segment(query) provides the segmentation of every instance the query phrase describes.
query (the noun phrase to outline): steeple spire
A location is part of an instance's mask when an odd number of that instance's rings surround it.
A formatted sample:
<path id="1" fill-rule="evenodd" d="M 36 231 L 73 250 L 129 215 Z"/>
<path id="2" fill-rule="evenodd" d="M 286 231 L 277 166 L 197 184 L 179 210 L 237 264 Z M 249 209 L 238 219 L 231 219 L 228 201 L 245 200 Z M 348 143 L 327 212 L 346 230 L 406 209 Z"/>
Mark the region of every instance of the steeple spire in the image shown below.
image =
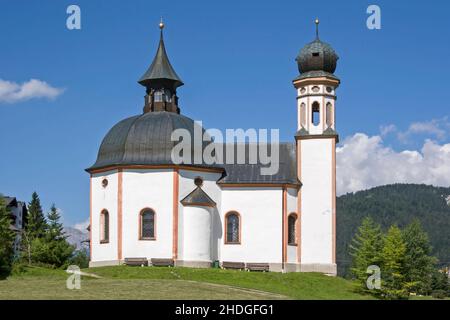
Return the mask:
<path id="1" fill-rule="evenodd" d="M 176 95 L 176 89 L 184 84 L 173 68 L 169 60 L 165 47 L 163 36 L 163 30 L 165 26 L 161 18 L 159 25 L 160 31 L 160 39 L 158 49 L 151 65 L 140 79 L 138 83 L 145 87 L 146 87 L 146 103 L 144 107 L 144 112 L 157 111 L 164 111 L 179 112 L 178 103 L 178 99 Z"/>
<path id="2" fill-rule="evenodd" d="M 319 40 L 319 24 L 320 22 L 318 18 L 315 19 L 316 31 L 316 40 Z"/>

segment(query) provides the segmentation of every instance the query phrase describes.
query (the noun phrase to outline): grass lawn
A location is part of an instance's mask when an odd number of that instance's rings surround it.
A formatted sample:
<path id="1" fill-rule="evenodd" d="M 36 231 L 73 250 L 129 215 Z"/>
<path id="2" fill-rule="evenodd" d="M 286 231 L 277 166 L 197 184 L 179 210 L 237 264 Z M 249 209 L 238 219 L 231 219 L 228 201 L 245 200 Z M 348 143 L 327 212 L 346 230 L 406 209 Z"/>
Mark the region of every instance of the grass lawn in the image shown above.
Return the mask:
<path id="1" fill-rule="evenodd" d="M 51 270 L 37 267 L 27 268 L 25 272 L 11 276 L 5 280 L 0 280 L 0 299 L 203 299 L 330 299 L 370 299 L 371 297 L 357 293 L 352 282 L 336 277 L 330 277 L 315 273 L 289 273 L 285 274 L 268 272 L 264 273 L 214 269 L 171 268 L 163 267 L 138 267 L 116 266 L 85 269 L 83 271 L 101 276 L 100 279 L 82 276 L 81 290 L 67 290 L 66 285 L 67 273 L 63 270 Z"/>

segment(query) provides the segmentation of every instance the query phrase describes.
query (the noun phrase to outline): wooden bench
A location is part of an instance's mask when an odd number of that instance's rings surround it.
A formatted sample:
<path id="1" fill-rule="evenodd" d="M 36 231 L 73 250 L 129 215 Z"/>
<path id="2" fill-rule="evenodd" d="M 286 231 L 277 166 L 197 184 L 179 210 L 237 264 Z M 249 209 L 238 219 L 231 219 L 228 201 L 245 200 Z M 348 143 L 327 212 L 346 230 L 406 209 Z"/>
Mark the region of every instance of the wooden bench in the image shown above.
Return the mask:
<path id="1" fill-rule="evenodd" d="M 166 266 L 173 267 L 174 265 L 174 260 L 172 259 L 168 259 L 152 258 L 151 261 L 152 266 Z"/>
<path id="2" fill-rule="evenodd" d="M 125 258 L 124 261 L 125 265 L 132 266 L 148 266 L 148 259 L 146 258 L 135 257 L 133 258 Z"/>
<path id="3" fill-rule="evenodd" d="M 222 268 L 225 269 L 233 269 L 244 270 L 245 268 L 245 263 L 241 262 L 235 262 L 223 261 L 222 264 Z"/>
<path id="4" fill-rule="evenodd" d="M 250 271 L 260 271 L 264 272 L 269 271 L 269 264 L 267 263 L 247 263 L 246 266 L 247 270 Z"/>

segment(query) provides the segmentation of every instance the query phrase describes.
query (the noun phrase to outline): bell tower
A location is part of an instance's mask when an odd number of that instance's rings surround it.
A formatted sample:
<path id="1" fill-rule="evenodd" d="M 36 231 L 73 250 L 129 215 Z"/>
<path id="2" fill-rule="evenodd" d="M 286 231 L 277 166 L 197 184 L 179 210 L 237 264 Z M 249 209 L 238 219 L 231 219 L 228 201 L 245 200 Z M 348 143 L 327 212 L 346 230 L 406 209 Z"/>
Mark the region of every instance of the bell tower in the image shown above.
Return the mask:
<path id="1" fill-rule="evenodd" d="M 157 52 L 151 65 L 138 82 L 140 84 L 146 88 L 146 93 L 143 113 L 152 112 L 164 111 L 171 112 L 180 113 L 180 109 L 178 105 L 178 97 L 176 93 L 177 88 L 183 85 L 182 81 L 176 73 L 171 64 L 167 55 L 164 42 L 163 35 L 164 24 L 161 19 L 159 26 L 160 30 L 160 40 Z"/>
<path id="2" fill-rule="evenodd" d="M 295 136 L 297 151 L 298 178 L 302 184 L 298 196 L 301 235 L 300 266 L 301 270 L 307 272 L 320 272 L 336 275 L 336 143 L 338 139 L 335 117 L 336 90 L 341 82 L 334 74 L 336 67 L 338 56 L 332 47 L 319 39 L 319 20 L 316 18 L 316 39 L 303 47 L 296 59 L 300 75 L 292 81 L 297 91 L 297 122 L 298 130 Z"/>

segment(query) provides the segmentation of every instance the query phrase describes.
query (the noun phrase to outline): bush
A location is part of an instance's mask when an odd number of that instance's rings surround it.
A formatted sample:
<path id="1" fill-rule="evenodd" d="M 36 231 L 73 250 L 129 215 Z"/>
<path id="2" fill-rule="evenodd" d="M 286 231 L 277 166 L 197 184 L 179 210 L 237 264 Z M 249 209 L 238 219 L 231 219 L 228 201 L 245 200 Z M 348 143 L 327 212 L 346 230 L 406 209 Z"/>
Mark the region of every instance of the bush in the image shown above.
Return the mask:
<path id="1" fill-rule="evenodd" d="M 80 269 L 89 267 L 89 256 L 86 249 L 81 249 L 75 251 L 73 256 L 71 257 L 69 261 L 69 265 L 77 265 Z"/>
<path id="2" fill-rule="evenodd" d="M 443 299 L 447 297 L 447 292 L 444 290 L 434 290 L 431 295 L 432 295 L 433 298 L 439 299 Z"/>

